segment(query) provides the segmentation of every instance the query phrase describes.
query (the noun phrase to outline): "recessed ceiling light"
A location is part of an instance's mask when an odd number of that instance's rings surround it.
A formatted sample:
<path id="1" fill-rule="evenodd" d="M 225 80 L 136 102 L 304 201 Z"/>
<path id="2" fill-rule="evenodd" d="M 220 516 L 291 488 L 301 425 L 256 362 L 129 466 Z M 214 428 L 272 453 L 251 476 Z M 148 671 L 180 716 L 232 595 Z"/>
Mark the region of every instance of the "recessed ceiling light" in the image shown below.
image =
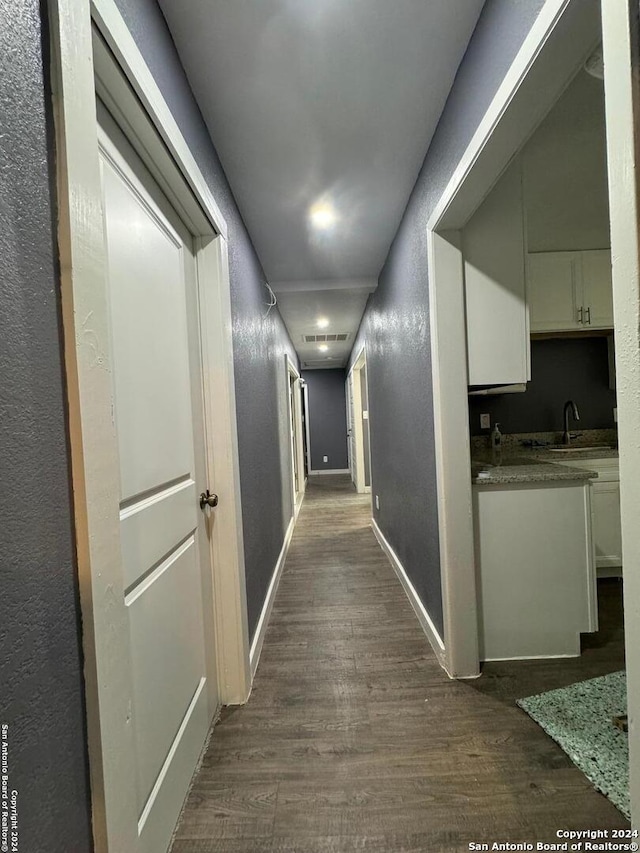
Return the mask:
<path id="1" fill-rule="evenodd" d="M 309 211 L 309 217 L 313 226 L 321 230 L 326 230 L 332 227 L 337 222 L 337 214 L 332 204 L 323 201 L 313 204 Z"/>
<path id="2" fill-rule="evenodd" d="M 329 325 L 329 319 L 325 317 L 320 317 L 317 321 L 317 326 L 322 329 L 327 328 Z"/>
<path id="3" fill-rule="evenodd" d="M 322 344 L 318 346 L 319 351 L 324 352 L 328 351 L 329 347 L 325 344 Z"/>

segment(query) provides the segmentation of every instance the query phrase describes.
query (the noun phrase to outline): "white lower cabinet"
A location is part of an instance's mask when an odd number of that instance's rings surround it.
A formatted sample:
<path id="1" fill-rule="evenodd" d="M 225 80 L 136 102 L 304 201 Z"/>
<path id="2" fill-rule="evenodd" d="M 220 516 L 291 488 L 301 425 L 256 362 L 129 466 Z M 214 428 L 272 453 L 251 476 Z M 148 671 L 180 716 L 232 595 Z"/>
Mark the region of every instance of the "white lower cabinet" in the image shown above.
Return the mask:
<path id="1" fill-rule="evenodd" d="M 597 631 L 597 588 L 592 543 L 591 485 L 588 480 L 473 486 L 475 542 L 479 621 L 480 657 L 483 661 L 496 660 L 578 656 L 580 652 L 580 633 Z"/>
<path id="2" fill-rule="evenodd" d="M 619 462 L 617 458 L 602 458 L 598 459 L 562 461 L 562 465 L 596 471 L 598 476 L 592 480 L 592 520 L 593 542 L 598 577 L 622 576 L 622 548 L 620 503 Z"/>

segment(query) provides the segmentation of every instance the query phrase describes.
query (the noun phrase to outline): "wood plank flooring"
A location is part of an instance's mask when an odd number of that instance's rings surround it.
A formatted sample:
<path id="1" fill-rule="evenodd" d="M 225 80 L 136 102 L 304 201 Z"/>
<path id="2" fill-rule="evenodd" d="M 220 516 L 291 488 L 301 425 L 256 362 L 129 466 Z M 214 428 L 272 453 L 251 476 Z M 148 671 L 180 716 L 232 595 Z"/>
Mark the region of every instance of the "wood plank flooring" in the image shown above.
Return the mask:
<path id="1" fill-rule="evenodd" d="M 626 820 L 588 781 L 554 742 L 514 704 L 513 699 L 623 667 L 620 584 L 611 581 L 602 591 L 601 633 L 586 640 L 584 656 L 574 661 L 490 664 L 480 679 L 470 682 L 452 682 L 442 672 L 393 571 L 369 527 L 370 498 L 356 495 L 346 477 L 322 476 L 311 481 L 293 538 L 248 705 L 226 710 L 216 728 L 178 827 L 172 853 L 432 853 L 469 850 L 469 842 L 554 842 L 557 829 L 599 829 L 628 827 Z"/>

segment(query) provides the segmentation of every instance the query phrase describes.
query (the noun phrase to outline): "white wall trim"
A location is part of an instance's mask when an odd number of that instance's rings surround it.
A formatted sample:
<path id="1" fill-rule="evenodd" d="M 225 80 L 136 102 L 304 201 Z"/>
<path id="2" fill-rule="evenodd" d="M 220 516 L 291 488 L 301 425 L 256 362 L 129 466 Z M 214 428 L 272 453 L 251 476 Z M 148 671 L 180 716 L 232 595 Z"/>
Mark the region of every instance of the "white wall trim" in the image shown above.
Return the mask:
<path id="1" fill-rule="evenodd" d="M 622 561 L 624 568 L 624 610 L 630 762 L 630 794 L 632 825 L 637 829 L 640 822 L 640 746 L 638 736 L 640 713 L 640 608 L 640 575 L 637 564 L 637 556 L 640 549 L 640 530 L 638 523 L 640 508 L 640 409 L 638 402 L 640 379 L 640 245 L 638 229 L 640 218 L 640 88 L 638 74 L 638 5 L 630 0 L 603 0 L 602 6 L 608 174 L 613 275 L 614 318 L 619 444 L 620 498 L 622 530 Z"/>
<path id="2" fill-rule="evenodd" d="M 347 384 L 346 382 L 348 426 L 354 439 L 353 443 L 355 450 L 355 461 L 350 458 L 352 479 L 358 493 L 363 494 L 370 492 L 372 488 L 365 486 L 365 460 L 362 394 L 361 381 L 361 372 L 366 364 L 366 344 L 361 345 L 347 374 Z M 349 389 L 350 389 L 353 401 L 354 422 L 350 424 L 349 419 L 350 412 L 349 405 Z M 369 457 L 369 471 L 371 477 L 371 461 Z M 353 468 L 355 468 L 355 479 L 353 475 Z"/>
<path id="3" fill-rule="evenodd" d="M 91 15 L 101 33 L 158 131 L 192 191 L 202 206 L 216 231 L 226 238 L 227 234 L 227 224 L 204 177 L 193 156 L 157 84 L 123 18 L 114 0 L 91 0 Z"/>
<path id="4" fill-rule="evenodd" d="M 552 655 L 531 655 L 519 657 L 489 658 L 485 658 L 483 662 L 486 663 L 500 662 L 521 661 L 546 660 L 574 660 L 578 657 L 580 657 L 580 653 L 576 654 Z"/>
<path id="5" fill-rule="evenodd" d="M 291 448 L 290 460 L 291 464 L 292 492 L 292 514 L 297 517 L 306 490 L 306 479 L 304 475 L 305 464 L 302 413 L 302 396 L 303 392 L 301 374 L 287 353 L 285 357 L 287 376 L 287 412 L 289 424 L 289 437 Z M 295 472 L 297 468 L 298 474 L 298 489 L 296 489 Z M 293 377 L 294 382 L 290 383 Z"/>
<path id="6" fill-rule="evenodd" d="M 444 643 L 398 557 L 377 524 L 374 518 L 371 518 L 371 525 L 374 533 L 382 549 L 387 556 L 402 586 L 424 632 L 441 666 L 448 673 L 447 661 Z"/>
<path id="7" fill-rule="evenodd" d="M 518 136 L 517 124 L 529 123 L 528 137 L 572 78 L 565 74 L 565 69 L 576 70 L 597 44 L 598 35 L 589 40 L 591 22 L 599 23 L 599 3 L 594 0 L 546 0 L 458 164 L 448 184 L 427 223 L 427 230 L 458 228 L 463 224 L 459 210 L 451 208 L 464 184 L 471 179 L 492 139 L 497 129 L 513 108 L 517 120 L 514 133 Z M 536 104 L 532 103 L 534 96 L 527 88 L 534 68 L 548 79 L 549 90 L 538 93 Z M 547 69 L 544 62 L 537 65 L 548 44 L 552 51 L 563 54 L 560 67 Z M 498 176 L 516 149 L 511 143 L 510 134 L 503 134 L 500 144 L 507 157 L 497 168 Z M 561 35 L 573 35 L 573 39 L 561 45 L 551 43 L 551 39 L 561 23 L 564 31 Z M 513 100 L 522 93 L 530 106 L 529 113 Z M 476 208 L 490 187 L 485 187 L 474 201 L 469 214 Z M 464 192 L 471 192 L 468 185 Z"/>
<path id="8" fill-rule="evenodd" d="M 325 475 L 345 474 L 349 474 L 350 470 L 347 468 L 345 469 L 323 469 L 313 470 L 309 472 L 310 476 Z"/>
<path id="9" fill-rule="evenodd" d="M 252 681 L 255 676 L 258 665 L 277 591 L 296 523 L 296 518 L 292 518 L 288 526 L 283 543 L 267 592 L 259 620 L 257 624 L 249 655 Z"/>
<path id="10" fill-rule="evenodd" d="M 310 416 L 309 393 L 308 385 L 305 380 L 301 379 L 302 391 L 305 414 L 305 424 L 306 450 L 306 455 L 305 462 L 306 464 L 307 478 L 311 471 L 311 447 L 310 424 Z"/>
<path id="11" fill-rule="evenodd" d="M 221 703 L 226 705 L 246 702 L 250 688 L 249 641 L 241 493 L 233 355 L 228 247 L 225 238 L 219 235 L 213 240 L 196 238 L 201 331 L 207 465 L 209 481 L 221 497 L 211 538 L 218 686 Z"/>
<path id="12" fill-rule="evenodd" d="M 354 369 L 361 368 L 365 362 L 366 358 L 366 344 L 362 344 L 358 351 L 356 356 L 353 360 L 350 368 L 348 371 L 348 375 L 352 373 Z"/>
<path id="13" fill-rule="evenodd" d="M 476 677 L 480 672 L 475 559 L 467 388 L 468 384 L 463 266 L 457 231 L 446 237 L 434 231 L 427 231 L 427 257 L 432 285 L 429 290 L 430 342 L 432 355 L 434 435 L 438 505 L 439 546 L 443 611 L 444 635 L 450 671 L 456 677 Z"/>
<path id="14" fill-rule="evenodd" d="M 99 169 L 97 123 L 89 8 L 72 0 L 50 2 L 52 57 L 52 92 L 56 137 L 56 162 L 58 193 L 58 247 L 60 258 L 65 372 L 67 385 L 76 550 L 81 611 L 93 839 L 96 853 L 125 853 L 136 849 L 138 814 L 128 785 L 121 782 L 135 776 L 133 726 L 122 725 L 131 711 L 132 696 L 129 628 L 124 607 L 113 606 L 114 590 L 124 593 L 119 524 L 119 462 L 116 431 L 112 416 L 112 386 L 107 344 L 109 340 L 101 182 Z M 88 330 L 82 323 L 91 320 Z"/>

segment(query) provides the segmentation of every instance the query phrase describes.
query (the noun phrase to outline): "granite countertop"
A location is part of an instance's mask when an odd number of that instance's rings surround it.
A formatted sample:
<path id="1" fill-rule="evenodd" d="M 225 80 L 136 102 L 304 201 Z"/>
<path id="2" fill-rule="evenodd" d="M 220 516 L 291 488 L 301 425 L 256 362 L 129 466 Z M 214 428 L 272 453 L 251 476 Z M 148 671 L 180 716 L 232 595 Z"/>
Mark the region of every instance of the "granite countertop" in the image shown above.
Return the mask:
<path id="1" fill-rule="evenodd" d="M 520 456 L 506 457 L 499 466 L 494 466 L 490 463 L 479 460 L 472 461 L 472 484 L 477 485 L 489 485 L 560 481 L 584 481 L 596 477 L 597 473 L 591 470 L 566 466 L 559 463 L 542 461 L 532 456 Z"/>
<path id="2" fill-rule="evenodd" d="M 561 447 L 562 433 L 527 433 L 503 435 L 502 463 L 497 466 L 492 464 L 487 436 L 472 437 L 472 483 L 478 485 L 487 485 L 552 481 L 556 480 L 579 481 L 595 478 L 597 474 L 589 469 L 588 459 L 618 458 L 617 433 L 613 430 L 589 430 L 581 433 L 579 438 L 573 442 L 569 453 L 553 451 L 553 447 Z M 584 461 L 584 468 L 564 465 L 565 461 Z"/>

